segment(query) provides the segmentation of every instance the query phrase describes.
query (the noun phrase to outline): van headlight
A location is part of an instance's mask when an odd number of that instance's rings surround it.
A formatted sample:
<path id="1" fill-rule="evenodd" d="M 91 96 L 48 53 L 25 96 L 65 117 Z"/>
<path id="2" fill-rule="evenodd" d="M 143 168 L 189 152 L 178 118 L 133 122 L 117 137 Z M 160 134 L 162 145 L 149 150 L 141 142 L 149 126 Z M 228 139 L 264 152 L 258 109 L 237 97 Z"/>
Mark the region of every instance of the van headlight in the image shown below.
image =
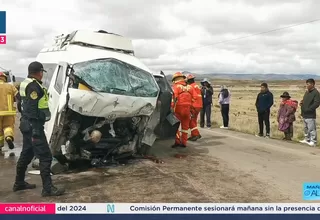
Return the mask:
<path id="1" fill-rule="evenodd" d="M 151 115 L 153 112 L 155 108 L 150 104 L 147 104 L 147 105 L 141 108 L 139 112 L 139 114 L 144 115 Z"/>

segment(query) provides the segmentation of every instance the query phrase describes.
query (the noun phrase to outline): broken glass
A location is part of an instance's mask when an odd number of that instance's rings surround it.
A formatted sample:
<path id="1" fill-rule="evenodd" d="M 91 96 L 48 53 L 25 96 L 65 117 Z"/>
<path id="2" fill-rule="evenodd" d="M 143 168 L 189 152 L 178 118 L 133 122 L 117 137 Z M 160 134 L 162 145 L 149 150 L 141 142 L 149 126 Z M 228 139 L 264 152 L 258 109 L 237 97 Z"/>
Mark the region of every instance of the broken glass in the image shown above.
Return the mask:
<path id="1" fill-rule="evenodd" d="M 94 91 L 101 92 L 132 96 L 145 97 L 157 97 L 159 91 L 156 83 L 154 79 L 152 74 L 148 72 L 129 64 L 116 59 L 111 58 L 107 59 L 92 60 L 79 63 L 73 65 L 73 74 L 75 75 L 88 84 Z"/>

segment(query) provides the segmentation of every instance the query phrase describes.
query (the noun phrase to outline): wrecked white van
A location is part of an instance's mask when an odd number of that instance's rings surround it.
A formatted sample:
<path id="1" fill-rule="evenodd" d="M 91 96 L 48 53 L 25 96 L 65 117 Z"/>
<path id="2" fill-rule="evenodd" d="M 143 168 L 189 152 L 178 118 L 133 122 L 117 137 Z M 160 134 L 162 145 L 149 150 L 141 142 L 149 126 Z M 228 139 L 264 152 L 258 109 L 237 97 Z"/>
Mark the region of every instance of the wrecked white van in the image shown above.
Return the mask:
<path id="1" fill-rule="evenodd" d="M 51 120 L 45 124 L 45 132 L 54 157 L 61 163 L 84 159 L 90 161 L 93 166 L 102 166 L 137 153 L 146 154 L 146 146 L 152 146 L 157 137 L 173 137 L 178 127 L 178 123 L 169 123 L 166 119 L 170 112 L 171 89 L 163 73 L 153 75 L 149 69 L 135 56 L 131 40 L 121 36 L 103 31 L 75 31 L 69 34 L 56 37 L 53 46 L 41 50 L 36 59 L 43 64 L 46 72 L 43 77 L 43 85 L 48 88 L 49 96 L 49 106 L 51 113 Z"/>

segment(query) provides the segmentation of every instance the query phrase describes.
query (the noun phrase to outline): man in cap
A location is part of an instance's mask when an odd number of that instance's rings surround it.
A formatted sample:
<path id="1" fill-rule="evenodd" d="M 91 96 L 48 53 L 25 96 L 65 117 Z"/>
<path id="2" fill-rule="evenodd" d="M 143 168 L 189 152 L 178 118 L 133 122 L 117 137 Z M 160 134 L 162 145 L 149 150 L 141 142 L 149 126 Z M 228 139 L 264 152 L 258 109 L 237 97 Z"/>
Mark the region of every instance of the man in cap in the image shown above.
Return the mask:
<path id="1" fill-rule="evenodd" d="M 42 195 L 43 197 L 52 196 L 59 196 L 63 194 L 65 190 L 62 188 L 57 188 L 53 186 L 51 176 L 51 170 L 52 156 L 44 131 L 44 126 L 45 122 L 50 120 L 51 116 L 48 105 L 48 99 L 49 99 L 47 91 L 42 85 L 43 72 L 46 72 L 40 62 L 31 62 L 28 68 L 28 76 L 20 85 L 21 109 L 21 115 L 20 130 L 23 136 L 23 148 L 19 159 L 17 163 L 16 176 L 15 182 L 13 187 L 13 191 L 32 189 L 36 187 L 36 185 L 25 182 L 25 174 L 27 167 L 35 155 L 39 160 L 40 173 L 43 186 Z"/>
<path id="2" fill-rule="evenodd" d="M 206 117 L 206 123 L 208 128 L 211 128 L 211 111 L 213 92 L 214 94 L 213 88 L 207 79 L 206 78 L 202 80 L 201 84 L 202 86 L 201 91 L 203 102 L 203 107 L 200 113 L 200 127 L 203 128 L 205 124 L 205 115 Z"/>
<path id="3" fill-rule="evenodd" d="M 306 144 L 314 148 L 317 144 L 317 140 L 316 111 L 320 104 L 320 96 L 319 92 L 315 87 L 315 80 L 313 79 L 309 79 L 307 80 L 306 81 L 306 91 L 304 95 L 303 99 L 300 103 L 301 109 L 301 116 L 303 117 L 305 138 L 305 139 L 299 142 Z"/>
<path id="4" fill-rule="evenodd" d="M 197 126 L 197 119 L 200 112 L 203 106 L 201 91 L 200 87 L 195 83 L 195 76 L 191 74 L 188 74 L 187 77 L 187 84 L 190 85 L 193 89 L 193 97 L 191 109 L 191 118 L 189 126 L 189 128 L 191 131 L 191 136 L 188 140 L 195 141 L 201 138 L 201 136 Z"/>
<path id="5" fill-rule="evenodd" d="M 266 138 L 270 138 L 270 110 L 273 105 L 274 102 L 273 95 L 269 90 L 267 83 L 262 83 L 260 87 L 260 92 L 257 96 L 255 105 L 258 113 L 259 130 L 258 137 L 263 137 L 264 133 L 263 131 L 264 129 L 264 125 L 265 123 L 266 131 Z"/>
<path id="6" fill-rule="evenodd" d="M 14 142 L 14 125 L 15 121 L 16 111 L 14 107 L 14 102 L 17 97 L 18 92 L 14 85 L 7 83 L 7 76 L 5 73 L 1 72 L 0 73 L 0 124 L 0 151 L 1 151 L 5 141 L 7 142 L 9 149 L 13 149 L 14 147 L 13 140 Z"/>
<path id="7" fill-rule="evenodd" d="M 181 73 L 182 72 L 178 72 L 173 75 L 172 80 L 173 84 L 172 89 L 173 87 L 173 93 L 171 105 L 171 108 L 175 115 L 180 121 L 181 125 L 181 134 L 179 130 L 178 130 L 176 134 L 175 142 L 172 148 L 181 147 L 185 148 L 187 144 L 189 124 L 190 124 L 190 114 L 192 102 L 193 92 L 193 90 L 191 86 L 187 84 L 185 80 L 186 76 Z"/>

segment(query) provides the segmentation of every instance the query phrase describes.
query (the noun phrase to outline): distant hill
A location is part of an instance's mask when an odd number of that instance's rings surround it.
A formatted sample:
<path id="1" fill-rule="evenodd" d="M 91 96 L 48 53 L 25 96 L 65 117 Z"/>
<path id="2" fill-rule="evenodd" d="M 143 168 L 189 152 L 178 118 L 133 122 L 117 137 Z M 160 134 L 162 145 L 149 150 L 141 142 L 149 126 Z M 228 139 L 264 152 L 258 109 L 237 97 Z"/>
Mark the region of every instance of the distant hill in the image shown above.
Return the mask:
<path id="1" fill-rule="evenodd" d="M 194 75 L 199 79 L 207 78 L 210 79 L 217 79 L 238 80 L 263 80 L 267 81 L 286 80 L 305 80 L 309 78 L 312 78 L 316 80 L 320 80 L 320 75 L 309 74 L 303 75 L 305 74 L 229 74 L 217 73 L 203 74 L 199 74 L 191 73 Z M 22 82 L 25 78 L 16 76 L 16 82 Z M 169 81 L 171 78 L 172 74 L 168 74 L 164 73 L 168 76 Z M 182 73 L 187 74 L 191 72 L 185 71 Z"/>
<path id="2" fill-rule="evenodd" d="M 194 75 L 199 79 L 205 78 L 212 79 L 218 79 L 239 80 L 264 80 L 268 81 L 281 80 L 305 80 L 309 78 L 312 78 L 316 80 L 320 80 L 320 75 L 308 74 L 233 74 L 215 73 L 212 73 L 208 74 L 192 74 Z M 187 74 L 191 72 L 185 71 L 182 73 Z"/>
<path id="3" fill-rule="evenodd" d="M 22 77 L 18 77 L 16 76 L 15 78 L 16 82 L 21 82 L 25 79 Z"/>

